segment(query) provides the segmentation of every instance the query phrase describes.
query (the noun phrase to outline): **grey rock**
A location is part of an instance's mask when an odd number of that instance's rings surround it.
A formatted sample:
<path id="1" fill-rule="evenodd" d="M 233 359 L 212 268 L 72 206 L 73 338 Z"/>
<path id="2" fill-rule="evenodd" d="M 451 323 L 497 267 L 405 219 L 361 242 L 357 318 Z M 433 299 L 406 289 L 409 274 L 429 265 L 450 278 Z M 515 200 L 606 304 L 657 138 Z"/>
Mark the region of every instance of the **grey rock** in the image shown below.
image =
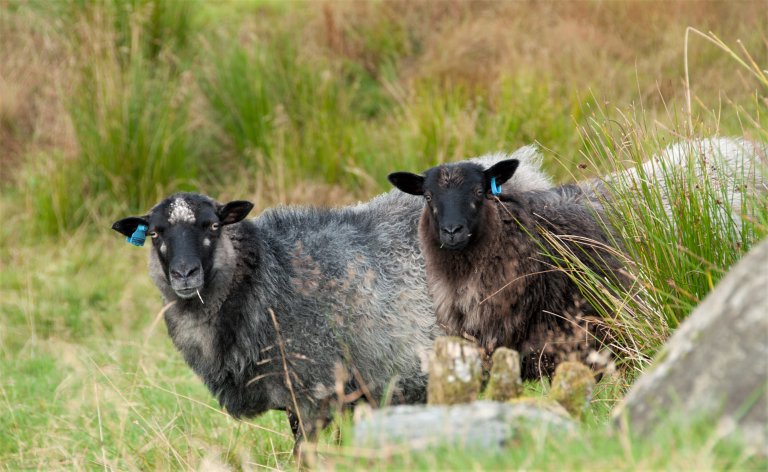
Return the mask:
<path id="1" fill-rule="evenodd" d="M 354 431 L 354 446 L 377 448 L 395 446 L 405 447 L 412 450 L 421 450 L 438 445 L 448 445 L 454 447 L 498 451 L 511 440 L 520 435 L 536 431 L 557 434 L 574 433 L 577 425 L 569 419 L 533 405 L 499 403 L 488 401 L 478 401 L 474 403 L 448 406 L 436 405 L 419 406 L 413 405 L 404 405 L 373 411 L 370 416 L 357 422 Z"/>
<path id="2" fill-rule="evenodd" d="M 748 447 L 749 451 L 768 456 L 768 242 L 765 240 L 751 250 L 714 289 L 669 340 L 650 371 L 639 378 L 614 413 L 614 420 L 638 434 L 647 434 L 671 415 L 711 422 L 721 436 L 737 434 Z"/>

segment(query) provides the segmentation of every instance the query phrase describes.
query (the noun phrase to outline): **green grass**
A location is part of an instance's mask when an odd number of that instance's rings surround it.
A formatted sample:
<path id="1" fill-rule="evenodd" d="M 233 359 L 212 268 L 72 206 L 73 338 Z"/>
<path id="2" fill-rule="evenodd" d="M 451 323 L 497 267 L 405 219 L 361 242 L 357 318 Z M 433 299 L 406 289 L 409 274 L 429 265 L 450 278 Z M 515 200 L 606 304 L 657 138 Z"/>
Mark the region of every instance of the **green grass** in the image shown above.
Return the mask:
<path id="1" fill-rule="evenodd" d="M 765 67 L 754 67 L 743 51 L 729 49 L 738 36 L 757 64 L 766 64 L 760 5 L 705 3 L 696 14 L 669 7 L 594 1 L 562 4 L 554 11 L 546 4 L 485 3 L 333 2 L 325 4 L 264 1 L 222 3 L 154 0 L 31 2 L 10 1 L 0 6 L 0 32 L 10 45 L 0 49 L 0 165 L 0 373 L 0 469 L 131 470 L 209 469 L 222 462 L 236 469 L 263 468 L 291 469 L 292 440 L 283 413 L 275 412 L 241 423 L 226 416 L 176 352 L 157 317 L 163 305 L 146 272 L 146 251 L 125 245 L 109 227 L 115 218 L 144 211 L 168 192 L 194 188 L 222 198 L 252 198 L 262 207 L 296 200 L 333 203 L 369 197 L 388 188 L 385 175 L 394 170 L 420 171 L 434 164 L 538 142 L 545 148 L 545 170 L 559 180 L 590 177 L 644 161 L 674 140 L 717 134 L 738 135 L 768 143 Z M 617 376 L 602 381 L 579 436 L 568 439 L 531 434 L 496 456 L 446 449 L 416 454 L 355 449 L 350 443 L 351 418 L 344 416 L 319 439 L 321 465 L 343 469 L 736 469 L 768 467 L 732 442 L 716 438 L 710 426 L 683 427 L 671 420 L 667 433 L 638 439 L 608 428 L 610 410 L 671 332 L 754 242 L 768 233 L 768 201 L 748 198 L 742 211 L 750 215 L 739 232 L 717 230 L 723 207 L 718 187 L 684 174 L 668 175 L 676 205 L 671 219 L 661 212 L 656 188 L 626 182 L 615 204 L 630 267 L 644 296 L 635 300 L 619 288 L 608 300 L 627 359 Z M 718 32 L 725 42 L 694 34 L 688 43 L 693 115 L 688 123 L 681 43 L 687 23 Z M 595 297 L 605 297 L 603 281 L 587 276 L 581 283 Z M 546 395 L 547 383 L 530 383 L 529 394 Z"/>
<path id="2" fill-rule="evenodd" d="M 652 436 L 641 438 L 634 437 L 630 434 L 613 432 L 604 427 L 591 429 L 583 428 L 574 435 L 570 435 L 534 428 L 530 432 L 517 435 L 506 448 L 495 452 L 458 449 L 454 447 L 438 446 L 427 452 L 415 453 L 402 449 L 364 449 L 321 447 L 315 464 L 337 470 L 503 470 L 517 469 L 536 470 L 762 470 L 768 464 L 765 460 L 745 455 L 736 440 L 717 436 L 710 425 L 700 423 L 691 428 L 681 428 L 671 421 L 669 427 Z"/>
<path id="3" fill-rule="evenodd" d="M 146 275 L 144 250 L 132 250 L 112 236 L 79 234 L 60 247 L 44 244 L 3 252 L 3 265 L 17 267 L 14 271 L 2 270 L 2 316 L 0 367 L 5 379 L 0 390 L 0 424 L 5 432 L 0 443 L 0 464 L 9 471 L 21 468 L 58 469 L 88 469 L 105 466 L 121 469 L 188 469 L 209 456 L 275 466 L 288 460 L 293 442 L 283 413 L 270 413 L 253 422 L 235 422 L 223 412 L 173 348 L 161 320 L 154 319 L 162 305 Z"/>
<path id="4" fill-rule="evenodd" d="M 96 341 L 74 344 L 58 339 L 32 340 L 12 359 L 2 359 L 3 372 L 13 378 L 13 382 L 4 384 L 2 394 L 4 407 L 0 420 L 5 434 L 0 446 L 0 461 L 9 471 L 20 468 L 69 469 L 112 467 L 118 469 L 189 469 L 207 457 L 241 460 L 243 455 L 255 463 L 274 466 L 286 461 L 293 443 L 283 414 L 271 413 L 259 418 L 258 423 L 234 421 L 221 411 L 166 340 L 149 343 L 111 337 L 108 341 Z"/>

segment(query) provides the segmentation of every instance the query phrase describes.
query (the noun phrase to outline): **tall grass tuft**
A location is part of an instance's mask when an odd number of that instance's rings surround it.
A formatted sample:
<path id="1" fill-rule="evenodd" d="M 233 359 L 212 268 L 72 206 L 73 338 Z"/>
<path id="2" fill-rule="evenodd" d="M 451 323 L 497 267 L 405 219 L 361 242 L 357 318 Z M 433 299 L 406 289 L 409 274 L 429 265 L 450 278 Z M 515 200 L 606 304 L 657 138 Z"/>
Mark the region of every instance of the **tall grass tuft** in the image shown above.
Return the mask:
<path id="1" fill-rule="evenodd" d="M 763 144 L 732 140 L 726 147 L 718 138 L 703 139 L 675 133 L 671 142 L 667 131 L 648 129 L 641 121 L 623 114 L 621 120 L 610 120 L 604 113 L 601 119 L 594 119 L 590 127 L 583 130 L 586 158 L 596 165 L 599 161 L 613 166 L 613 172 L 596 188 L 605 188 L 604 203 L 607 210 L 606 226 L 616 234 L 615 249 L 605 248 L 623 260 L 629 284 L 621 284 L 591 272 L 554 236 L 549 238 L 553 259 L 568 272 L 613 330 L 616 337 L 615 351 L 621 352 L 626 368 L 639 374 L 668 337 L 714 287 L 730 268 L 752 245 L 768 235 L 768 189 L 766 185 L 767 148 Z"/>
<path id="2" fill-rule="evenodd" d="M 356 105 L 360 88 L 360 76 L 348 75 L 321 58 L 309 60 L 296 53 L 294 39 L 287 35 L 246 46 L 228 44 L 230 51 L 209 50 L 209 63 L 200 74 L 199 84 L 209 104 L 212 125 L 218 128 L 222 144 L 237 165 L 244 165 L 252 171 L 282 173 L 293 180 L 319 178 L 332 182 L 354 181 L 355 177 L 344 170 L 352 160 L 357 143 L 366 138 L 360 127 L 367 109 Z"/>
<path id="3" fill-rule="evenodd" d="M 78 148 L 76 156 L 38 156 L 30 165 L 43 172 L 32 172 L 28 197 L 38 216 L 36 222 L 42 232 L 52 234 L 77 227 L 89 218 L 89 212 L 107 202 L 135 211 L 145 210 L 162 194 L 173 189 L 193 189 L 202 165 L 195 143 L 196 135 L 189 131 L 189 81 L 177 72 L 175 64 L 149 56 L 152 42 L 143 41 L 144 35 L 157 34 L 158 20 L 146 21 L 144 10 L 133 13 L 128 19 L 128 33 L 123 33 L 116 28 L 122 9 L 108 3 L 82 8 L 73 36 L 73 44 L 78 44 L 76 60 L 77 78 L 67 103 Z M 48 176 L 48 182 L 36 182 L 35 174 Z M 128 34 L 128 45 L 123 44 L 123 34 Z"/>

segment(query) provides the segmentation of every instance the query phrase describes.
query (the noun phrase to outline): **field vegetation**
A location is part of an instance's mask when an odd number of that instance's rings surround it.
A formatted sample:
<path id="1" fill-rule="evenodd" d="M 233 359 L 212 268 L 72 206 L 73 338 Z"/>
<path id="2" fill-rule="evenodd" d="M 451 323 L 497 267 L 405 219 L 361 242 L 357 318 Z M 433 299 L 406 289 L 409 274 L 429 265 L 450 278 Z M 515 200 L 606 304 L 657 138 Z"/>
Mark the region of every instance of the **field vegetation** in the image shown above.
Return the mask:
<path id="1" fill-rule="evenodd" d="M 688 2 L 587 0 L 575 2 L 404 1 L 318 2 L 163 0 L 0 0 L 0 423 L 0 469 L 292 469 L 290 429 L 281 412 L 238 423 L 225 415 L 172 347 L 159 314 L 163 303 L 146 273 L 146 251 L 128 246 L 109 227 L 116 218 L 145 211 L 169 192 L 192 189 L 224 199 L 251 199 L 260 210 L 275 204 L 302 203 L 340 206 L 387 190 L 386 175 L 393 170 L 418 171 L 439 163 L 538 142 L 544 155 L 544 170 L 560 181 L 580 180 L 640 163 L 673 142 L 706 135 L 740 136 L 768 143 L 768 28 L 763 1 Z M 741 231 L 718 231 L 720 190 L 682 175 L 672 185 L 683 204 L 670 219 L 662 218 L 654 188 L 622 194 L 614 207 L 623 220 L 630 265 L 646 298 L 633 305 L 620 297 L 610 300 L 628 351 L 617 375 L 603 381 L 580 437 L 562 439 L 533 432 L 501 456 L 441 451 L 418 454 L 353 449 L 348 439 L 351 419 L 343 415 L 318 444 L 318 465 L 341 468 L 732 469 L 768 467 L 707 425 L 684 429 L 673 424 L 658 437 L 638 438 L 611 432 L 605 426 L 611 408 L 675 328 L 744 252 L 768 232 L 768 202 L 765 197 L 745 198 Z M 600 282 L 584 275 L 585 290 L 601 295 Z M 546 394 L 545 382 L 526 386 L 535 394 Z"/>

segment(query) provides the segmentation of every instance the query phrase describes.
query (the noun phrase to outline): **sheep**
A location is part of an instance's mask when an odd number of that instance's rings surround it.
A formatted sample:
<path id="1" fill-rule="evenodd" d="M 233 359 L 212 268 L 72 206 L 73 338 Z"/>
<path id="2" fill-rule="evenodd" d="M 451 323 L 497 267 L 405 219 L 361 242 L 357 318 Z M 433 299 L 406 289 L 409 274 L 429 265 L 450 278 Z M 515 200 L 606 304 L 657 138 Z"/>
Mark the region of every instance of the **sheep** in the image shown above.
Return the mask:
<path id="1" fill-rule="evenodd" d="M 552 189 L 512 190 L 504 193 L 500 200 L 489 195 L 515 174 L 520 162 L 509 158 L 486 169 L 473 163 L 446 164 L 429 169 L 423 175 L 401 172 L 390 173 L 389 180 L 396 188 L 408 194 L 424 197 L 425 203 L 419 223 L 419 236 L 426 263 L 429 290 L 433 300 L 437 322 L 450 334 L 466 336 L 477 341 L 489 354 L 497 347 L 509 347 L 521 353 L 522 375 L 527 380 L 551 375 L 557 365 L 564 360 L 574 358 L 585 362 L 609 340 L 609 333 L 579 291 L 575 282 L 562 270 L 553 269 L 553 263 L 541 255 L 543 248 L 554 253 L 543 233 L 566 237 L 561 240 L 591 269 L 620 281 L 620 262 L 609 252 L 597 247 L 612 247 L 614 239 L 600 218 L 603 211 L 596 194 L 575 185 L 566 185 Z M 580 245 L 574 242 L 578 238 L 590 240 L 589 244 Z"/>
<path id="2" fill-rule="evenodd" d="M 235 417 L 252 417 L 268 410 L 286 410 L 298 445 L 327 423 L 332 405 L 359 398 L 373 402 L 413 403 L 425 401 L 426 379 L 422 365 L 436 336 L 442 333 L 434 319 L 417 232 L 421 200 L 393 190 L 368 202 L 337 209 L 286 207 L 268 210 L 254 219 L 245 219 L 254 205 L 244 200 L 223 204 L 201 194 L 179 193 L 162 200 L 145 215 L 119 219 L 112 227 L 137 244 L 143 243 L 142 229 L 152 240 L 149 258 L 150 275 L 166 302 L 173 302 L 164 313 L 166 327 L 175 347 L 228 413 Z M 521 170 L 509 185 L 527 189 L 549 187 L 549 180 L 538 171 L 539 157 L 534 147 L 524 147 L 513 154 L 522 161 Z M 475 160 L 485 166 L 507 156 L 493 155 Z"/>

